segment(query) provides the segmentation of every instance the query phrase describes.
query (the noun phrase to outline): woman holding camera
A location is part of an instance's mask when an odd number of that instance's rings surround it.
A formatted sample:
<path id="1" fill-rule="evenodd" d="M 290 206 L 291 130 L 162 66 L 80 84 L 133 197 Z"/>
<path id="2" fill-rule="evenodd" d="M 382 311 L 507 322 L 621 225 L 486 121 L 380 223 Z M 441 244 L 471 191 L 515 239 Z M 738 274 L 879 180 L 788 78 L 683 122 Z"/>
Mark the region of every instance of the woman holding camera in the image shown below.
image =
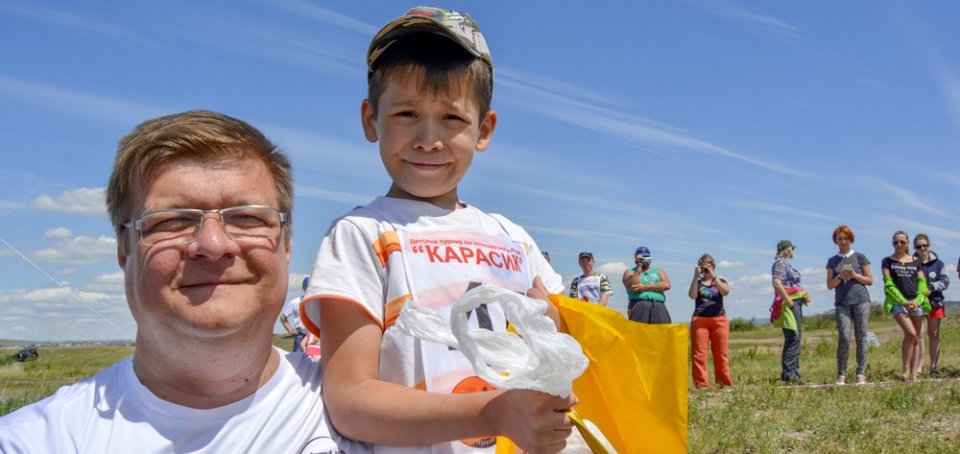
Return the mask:
<path id="1" fill-rule="evenodd" d="M 709 378 L 707 370 L 707 348 L 711 348 L 714 364 L 714 377 L 719 387 L 728 387 L 733 386 L 728 359 L 729 327 L 722 300 L 729 292 L 729 284 L 723 279 L 715 274 L 716 264 L 711 254 L 703 254 L 698 261 L 687 295 L 696 302 L 690 326 L 692 366 L 692 373 L 695 389 L 709 388 Z"/>
<path id="2" fill-rule="evenodd" d="M 869 260 L 864 254 L 855 251 L 850 247 L 855 240 L 854 234 L 848 226 L 842 225 L 833 231 L 833 242 L 838 246 L 839 252 L 828 260 L 826 266 L 826 287 L 835 291 L 835 314 L 839 336 L 837 349 L 838 385 L 846 385 L 846 371 L 850 348 L 851 324 L 856 342 L 856 357 L 857 361 L 856 378 L 858 385 L 866 384 L 866 367 L 868 344 L 866 333 L 870 312 L 870 298 L 867 287 L 873 284 L 873 278 Z"/>
<path id="3" fill-rule="evenodd" d="M 665 304 L 665 292 L 671 289 L 671 283 L 664 270 L 651 267 L 652 258 L 649 248 L 640 245 L 635 252 L 635 268 L 625 270 L 622 280 L 629 300 L 627 312 L 630 320 L 651 324 L 667 324 L 672 322 Z"/>

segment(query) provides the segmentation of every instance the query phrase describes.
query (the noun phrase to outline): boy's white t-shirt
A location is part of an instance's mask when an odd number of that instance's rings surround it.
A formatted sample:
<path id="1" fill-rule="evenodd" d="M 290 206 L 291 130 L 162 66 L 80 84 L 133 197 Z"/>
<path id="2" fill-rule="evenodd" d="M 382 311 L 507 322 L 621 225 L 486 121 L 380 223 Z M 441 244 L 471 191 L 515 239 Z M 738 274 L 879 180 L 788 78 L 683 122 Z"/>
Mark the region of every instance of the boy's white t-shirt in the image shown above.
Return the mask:
<path id="1" fill-rule="evenodd" d="M 54 395 L 0 418 L 0 452 L 7 453 L 167 453 L 171 452 L 208 453 L 243 452 L 325 453 L 370 453 L 370 448 L 348 440 L 343 442 L 327 421 L 321 396 L 320 366 L 299 353 L 290 354 L 278 349 L 281 359 L 277 372 L 267 383 L 251 396 L 219 408 L 202 410 L 182 406 L 162 400 L 140 383 L 133 370 L 132 356 L 79 383 L 62 388 Z"/>
<path id="2" fill-rule="evenodd" d="M 506 238 L 525 250 L 524 276 L 539 276 L 549 292 L 558 293 L 563 290 L 562 278 L 550 266 L 533 240 L 525 230 L 501 216 L 489 214 L 471 206 L 456 210 L 443 209 L 428 203 L 403 199 L 380 197 L 367 206 L 357 208 L 334 222 L 323 241 L 318 253 L 302 309 L 305 324 L 311 331 L 319 327 L 319 298 L 344 300 L 360 305 L 384 330 L 380 351 L 380 378 L 386 381 L 422 389 L 425 385 L 424 369 L 417 341 L 392 326 L 404 302 L 413 297 L 402 255 L 408 253 L 402 249 L 398 236 L 407 231 L 422 232 L 438 231 L 467 232 L 488 238 L 499 236 Z M 376 446 L 376 452 L 429 453 L 432 447 L 402 448 Z M 449 452 L 441 447 L 434 452 Z"/>

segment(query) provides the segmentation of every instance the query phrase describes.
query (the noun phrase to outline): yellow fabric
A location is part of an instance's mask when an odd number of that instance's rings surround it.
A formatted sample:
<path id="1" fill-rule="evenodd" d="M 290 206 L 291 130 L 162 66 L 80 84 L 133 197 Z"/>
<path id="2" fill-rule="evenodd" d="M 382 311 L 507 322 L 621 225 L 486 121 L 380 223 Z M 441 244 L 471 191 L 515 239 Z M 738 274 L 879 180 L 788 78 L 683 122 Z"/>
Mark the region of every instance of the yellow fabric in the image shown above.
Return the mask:
<path id="1" fill-rule="evenodd" d="M 600 306 L 557 295 L 550 295 L 551 300 L 557 305 L 571 335 L 578 340 L 591 362 L 584 374 L 574 381 L 573 389 L 581 403 L 576 408 L 580 416 L 595 423 L 619 453 L 687 453 L 688 389 L 688 350 L 689 330 L 687 324 L 644 324 L 628 320 L 620 312 Z"/>
<path id="2" fill-rule="evenodd" d="M 559 309 L 569 332 L 581 345 L 591 365 L 573 384 L 573 389 L 580 402 L 575 408 L 582 419 L 593 421 L 618 453 L 687 453 L 688 391 L 688 350 L 689 330 L 687 324 L 671 324 L 651 325 L 630 321 L 617 311 L 560 295 L 550 295 L 551 300 Z M 497 454 L 516 453 L 516 447 L 507 439 L 498 436 Z"/>
<path id="3" fill-rule="evenodd" d="M 611 454 L 603 444 L 591 430 L 583 421 L 576 410 L 569 410 L 566 414 L 589 447 L 593 454 Z M 509 438 L 501 437 L 497 437 L 495 454 L 512 454 L 523 453 Z"/>

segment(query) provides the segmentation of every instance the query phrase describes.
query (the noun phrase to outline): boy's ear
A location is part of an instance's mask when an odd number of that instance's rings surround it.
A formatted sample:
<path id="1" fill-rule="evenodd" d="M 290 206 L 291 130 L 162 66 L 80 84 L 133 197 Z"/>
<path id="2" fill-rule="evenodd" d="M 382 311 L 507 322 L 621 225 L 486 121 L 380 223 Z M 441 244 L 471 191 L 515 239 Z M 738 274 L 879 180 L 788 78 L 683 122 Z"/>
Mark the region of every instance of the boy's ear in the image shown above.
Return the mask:
<path id="1" fill-rule="evenodd" d="M 376 115 L 374 107 L 369 99 L 364 99 L 361 105 L 361 117 L 362 125 L 365 137 L 369 142 L 374 143 L 378 141 L 378 138 L 376 128 Z"/>
<path id="2" fill-rule="evenodd" d="M 475 146 L 475 149 L 482 152 L 488 147 L 497 123 L 497 113 L 493 110 L 489 110 L 479 127 L 480 133 Z"/>

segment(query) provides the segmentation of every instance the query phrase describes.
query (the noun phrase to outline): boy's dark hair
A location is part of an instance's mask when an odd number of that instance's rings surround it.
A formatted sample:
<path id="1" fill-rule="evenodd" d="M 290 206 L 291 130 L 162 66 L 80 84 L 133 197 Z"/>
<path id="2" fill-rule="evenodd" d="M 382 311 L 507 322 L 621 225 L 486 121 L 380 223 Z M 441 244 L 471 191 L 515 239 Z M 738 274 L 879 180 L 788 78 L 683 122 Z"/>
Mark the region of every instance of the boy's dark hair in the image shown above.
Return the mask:
<path id="1" fill-rule="evenodd" d="M 368 99 L 376 115 L 380 98 L 391 81 L 402 83 L 420 78 L 421 84 L 420 90 L 435 93 L 456 94 L 465 89 L 472 91 L 479 108 L 479 118 L 483 119 L 489 111 L 493 93 L 493 69 L 488 63 L 466 51 L 463 47 L 450 39 L 436 34 L 423 33 L 409 35 L 391 44 L 378 59 L 368 75 Z"/>

